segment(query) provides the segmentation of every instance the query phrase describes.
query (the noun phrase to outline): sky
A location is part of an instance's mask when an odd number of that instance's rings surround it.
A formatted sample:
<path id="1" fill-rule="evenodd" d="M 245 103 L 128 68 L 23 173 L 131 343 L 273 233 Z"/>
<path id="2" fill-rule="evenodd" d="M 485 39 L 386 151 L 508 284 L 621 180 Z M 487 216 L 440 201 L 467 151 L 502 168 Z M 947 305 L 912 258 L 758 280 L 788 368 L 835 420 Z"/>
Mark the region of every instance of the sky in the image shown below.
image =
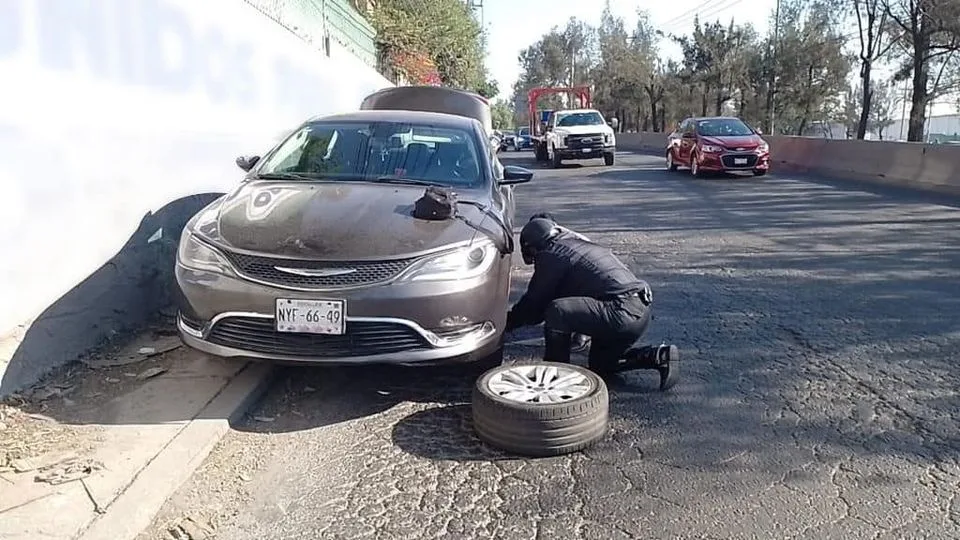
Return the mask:
<path id="1" fill-rule="evenodd" d="M 594 26 L 599 25 L 605 0 L 483 0 L 483 21 L 489 37 L 487 63 L 499 85 L 500 98 L 509 98 L 513 84 L 519 76 L 520 70 L 517 58 L 520 52 L 537 41 L 554 26 L 563 27 L 572 16 Z M 687 34 L 693 30 L 695 15 L 699 13 L 701 20 L 712 21 L 719 19 L 727 24 L 732 17 L 738 23 L 750 23 L 761 32 L 767 31 L 770 16 L 776 4 L 776 0 L 693 0 L 675 3 L 669 0 L 610 0 L 611 12 L 624 19 L 628 32 L 635 25 L 637 9 L 646 10 L 655 26 L 670 33 Z M 675 45 L 662 40 L 660 49 L 665 57 L 678 58 L 681 50 Z"/>

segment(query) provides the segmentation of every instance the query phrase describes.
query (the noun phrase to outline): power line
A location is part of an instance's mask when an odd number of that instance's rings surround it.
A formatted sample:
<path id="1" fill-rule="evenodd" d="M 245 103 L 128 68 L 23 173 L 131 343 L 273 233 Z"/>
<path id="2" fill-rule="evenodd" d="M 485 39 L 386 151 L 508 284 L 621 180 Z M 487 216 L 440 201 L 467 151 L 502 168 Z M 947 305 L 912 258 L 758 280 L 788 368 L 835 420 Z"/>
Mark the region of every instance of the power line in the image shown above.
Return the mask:
<path id="1" fill-rule="evenodd" d="M 732 2 L 726 5 L 716 6 L 704 13 L 699 13 L 694 17 L 683 23 L 684 24 L 692 23 L 697 18 L 699 18 L 701 22 L 714 16 L 741 3 L 744 0 L 732 0 Z"/>
<path id="2" fill-rule="evenodd" d="M 706 6 L 716 1 L 727 1 L 725 0 L 706 0 L 699 5 L 663 23 L 664 26 L 674 25 L 673 24 L 686 18 L 691 14 L 698 12 L 702 8 L 708 7 Z"/>

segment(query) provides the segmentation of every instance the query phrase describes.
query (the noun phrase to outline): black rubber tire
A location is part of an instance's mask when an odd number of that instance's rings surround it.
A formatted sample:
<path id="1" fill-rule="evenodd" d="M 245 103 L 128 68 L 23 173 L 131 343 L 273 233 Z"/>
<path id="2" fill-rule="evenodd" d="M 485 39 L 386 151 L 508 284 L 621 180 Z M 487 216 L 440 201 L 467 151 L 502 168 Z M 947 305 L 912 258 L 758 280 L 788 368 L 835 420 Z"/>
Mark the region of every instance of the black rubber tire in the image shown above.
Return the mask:
<path id="1" fill-rule="evenodd" d="M 666 154 L 666 159 L 668 159 L 667 169 L 672 172 L 677 170 L 678 166 L 676 162 L 673 158 L 673 152 L 668 150 Z"/>
<path id="2" fill-rule="evenodd" d="M 611 152 L 612 153 L 605 153 L 603 157 L 605 166 L 613 166 L 615 162 L 615 154 Z"/>
<path id="3" fill-rule="evenodd" d="M 609 394 L 606 384 L 597 374 L 579 365 L 538 362 L 530 365 L 560 366 L 580 372 L 594 384 L 588 395 L 562 403 L 538 404 L 519 403 L 506 400 L 492 393 L 487 386 L 487 381 L 499 371 L 521 367 L 517 365 L 505 365 L 488 370 L 477 379 L 472 394 L 472 412 L 474 428 L 480 440 L 490 445 L 515 454 L 533 457 L 545 457 L 567 454 L 588 448 L 604 438 L 608 432 L 609 412 Z"/>
<path id="4" fill-rule="evenodd" d="M 553 168 L 561 168 L 562 166 L 562 160 L 557 153 L 555 147 L 551 157 L 552 165 Z"/>
<path id="5" fill-rule="evenodd" d="M 756 176 L 764 176 L 767 172 L 766 170 L 758 169 L 757 170 L 753 170 L 753 175 Z"/>

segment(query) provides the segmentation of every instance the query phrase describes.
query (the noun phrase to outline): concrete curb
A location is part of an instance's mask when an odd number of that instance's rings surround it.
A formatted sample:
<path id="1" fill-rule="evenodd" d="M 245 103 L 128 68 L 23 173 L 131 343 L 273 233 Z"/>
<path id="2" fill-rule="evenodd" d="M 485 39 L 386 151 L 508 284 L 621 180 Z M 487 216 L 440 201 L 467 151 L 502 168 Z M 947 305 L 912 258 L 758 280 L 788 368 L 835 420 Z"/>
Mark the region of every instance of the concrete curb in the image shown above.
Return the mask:
<path id="1" fill-rule="evenodd" d="M 100 516 L 79 536 L 79 540 L 133 540 L 148 527 L 167 500 L 191 477 L 217 444 L 228 433 L 231 423 L 238 421 L 262 395 L 272 380 L 273 366 L 265 363 L 250 363 L 242 369 L 198 415 L 186 425 L 148 465 L 141 470 L 130 484 Z"/>

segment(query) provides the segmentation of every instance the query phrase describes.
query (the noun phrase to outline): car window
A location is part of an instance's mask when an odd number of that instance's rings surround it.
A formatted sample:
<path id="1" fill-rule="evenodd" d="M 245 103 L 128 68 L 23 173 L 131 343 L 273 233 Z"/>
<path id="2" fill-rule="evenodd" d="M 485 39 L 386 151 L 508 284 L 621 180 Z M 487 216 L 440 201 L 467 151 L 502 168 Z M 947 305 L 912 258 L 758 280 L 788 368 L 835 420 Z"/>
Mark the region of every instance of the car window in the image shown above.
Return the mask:
<path id="1" fill-rule="evenodd" d="M 529 128 L 522 128 L 524 129 L 520 129 L 518 133 L 519 133 L 520 136 L 524 136 L 529 135 Z"/>
<path id="2" fill-rule="evenodd" d="M 558 115 L 557 126 L 564 127 L 598 125 L 606 124 L 599 112 L 580 112 L 578 113 L 571 113 L 562 115 Z"/>
<path id="3" fill-rule="evenodd" d="M 754 133 L 745 123 L 738 119 L 734 118 L 717 119 L 701 120 L 697 121 L 697 130 L 700 135 L 721 137 L 726 136 L 748 136 Z"/>
<path id="4" fill-rule="evenodd" d="M 320 121 L 307 124 L 284 141 L 266 160 L 257 173 L 296 173 L 334 180 L 375 180 L 386 176 L 428 182 L 443 186 L 468 187 L 482 185 L 484 181 L 480 160 L 484 153 L 472 132 L 462 129 L 420 124 L 388 122 L 359 122 L 331 123 Z"/>

